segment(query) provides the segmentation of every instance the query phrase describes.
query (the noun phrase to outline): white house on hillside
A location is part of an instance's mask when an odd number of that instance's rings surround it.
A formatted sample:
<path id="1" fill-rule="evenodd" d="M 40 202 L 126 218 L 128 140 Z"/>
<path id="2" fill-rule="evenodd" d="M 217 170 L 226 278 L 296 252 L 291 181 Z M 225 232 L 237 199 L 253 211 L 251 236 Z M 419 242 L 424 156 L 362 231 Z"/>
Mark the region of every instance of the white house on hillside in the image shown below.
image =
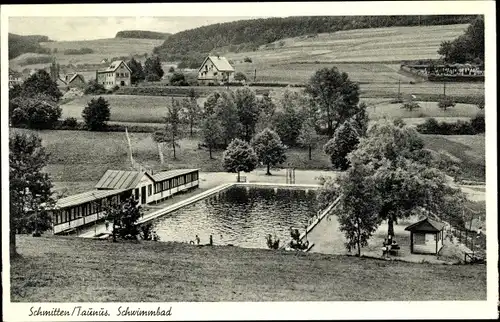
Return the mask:
<path id="1" fill-rule="evenodd" d="M 203 84 L 218 84 L 233 81 L 234 73 L 234 69 L 225 57 L 217 56 L 207 56 L 198 71 L 198 81 Z"/>
<path id="2" fill-rule="evenodd" d="M 118 61 L 113 61 L 107 69 L 102 71 L 96 71 L 96 79 L 99 84 L 103 85 L 106 89 L 110 89 L 116 86 L 131 86 L 131 70 L 124 61 L 120 60 Z"/>

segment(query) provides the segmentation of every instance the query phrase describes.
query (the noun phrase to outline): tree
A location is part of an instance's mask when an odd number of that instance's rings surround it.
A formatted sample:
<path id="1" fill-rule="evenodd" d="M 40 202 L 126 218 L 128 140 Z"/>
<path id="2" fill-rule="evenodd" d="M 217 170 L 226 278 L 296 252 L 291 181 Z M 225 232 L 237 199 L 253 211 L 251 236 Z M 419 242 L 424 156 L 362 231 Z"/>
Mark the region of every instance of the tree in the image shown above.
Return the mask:
<path id="1" fill-rule="evenodd" d="M 109 203 L 104 206 L 104 209 L 106 218 L 112 222 L 112 232 L 113 242 L 116 242 L 118 237 L 125 240 L 136 240 L 140 232 L 137 226 L 137 222 L 143 214 L 142 209 L 138 204 L 138 200 L 136 200 L 131 196 L 121 203 Z"/>
<path id="2" fill-rule="evenodd" d="M 249 172 L 253 171 L 256 167 L 258 162 L 258 157 L 254 150 L 248 142 L 242 140 L 235 138 L 237 139 L 232 140 L 224 152 L 223 157 L 223 166 L 226 171 L 233 173 L 238 173 L 238 183 L 240 180 L 240 171 Z"/>
<path id="3" fill-rule="evenodd" d="M 50 228 L 50 218 L 45 210 L 53 204 L 51 189 L 52 185 L 50 177 L 41 170 L 47 165 L 49 155 L 47 154 L 39 136 L 35 134 L 26 134 L 17 132 L 13 132 L 9 137 L 9 179 L 10 213 L 10 253 L 11 257 L 17 255 L 16 248 L 16 233 L 26 232 L 30 233 L 33 232 L 38 233 Z"/>
<path id="4" fill-rule="evenodd" d="M 442 43 L 438 51 L 445 61 L 449 63 L 462 63 L 471 62 L 478 59 L 480 62 L 484 62 L 484 19 L 479 17 L 471 23 L 464 34 L 452 41 L 446 41 Z"/>
<path id="5" fill-rule="evenodd" d="M 350 252 L 352 248 L 357 248 L 357 257 L 361 256 L 361 248 L 368 245 L 368 241 L 372 234 L 375 232 L 381 221 L 378 215 L 378 210 L 377 206 L 381 203 L 376 199 L 379 197 L 375 188 L 376 186 L 373 178 L 367 175 L 366 170 L 362 167 L 351 167 L 344 176 L 339 177 L 337 185 L 339 189 L 338 193 L 341 197 L 339 203 L 334 211 L 337 216 L 340 230 L 343 231 L 346 238 L 346 247 Z"/>
<path id="6" fill-rule="evenodd" d="M 9 118 L 12 126 L 27 126 L 28 128 L 41 129 L 48 129 L 53 128 L 62 114 L 62 110 L 53 97 L 42 94 L 35 94 L 32 96 L 20 96 L 9 101 Z"/>
<path id="7" fill-rule="evenodd" d="M 38 94 L 43 94 L 47 96 L 51 97 L 57 102 L 63 96 L 57 85 L 51 78 L 49 74 L 44 70 L 39 70 L 25 80 L 22 85 L 22 95 L 32 97 L 30 96 L 35 96 Z"/>
<path id="8" fill-rule="evenodd" d="M 147 80 L 149 76 L 151 80 L 153 77 L 158 80 L 162 78 L 164 74 L 164 72 L 161 65 L 161 61 L 159 57 L 157 56 L 151 56 L 146 59 L 144 67 L 144 73 L 146 77 Z"/>
<path id="9" fill-rule="evenodd" d="M 251 144 L 257 154 L 259 161 L 267 166 L 267 170 L 266 175 L 271 175 L 270 170 L 270 166 L 274 166 L 282 163 L 286 161 L 285 149 L 278 134 L 275 132 L 267 128 L 262 131 L 255 136 L 252 140 Z"/>
<path id="10" fill-rule="evenodd" d="M 222 135 L 224 142 L 224 146 L 227 146 L 228 143 L 235 138 L 239 137 L 241 130 L 241 124 L 239 121 L 238 110 L 234 101 L 234 96 L 226 92 L 222 92 L 217 100 L 215 108 L 218 117 L 221 121 L 222 129 Z"/>
<path id="11" fill-rule="evenodd" d="M 97 80 L 90 80 L 87 84 L 84 91 L 84 94 L 88 95 L 91 94 L 98 95 L 105 94 L 106 92 L 106 90 L 103 85 L 98 83 Z"/>
<path id="12" fill-rule="evenodd" d="M 236 72 L 234 76 L 234 80 L 239 82 L 243 82 L 247 80 L 247 78 L 245 74 L 241 72 Z"/>
<path id="13" fill-rule="evenodd" d="M 221 143 L 222 139 L 222 135 L 223 129 L 220 121 L 216 114 L 209 114 L 205 113 L 202 119 L 201 130 L 204 141 L 207 146 L 209 150 L 209 155 L 210 159 L 213 159 L 212 154 L 213 149 Z"/>
<path id="14" fill-rule="evenodd" d="M 109 104 L 104 98 L 100 97 L 96 99 L 94 97 L 87 105 L 83 110 L 82 115 L 88 130 L 93 131 L 100 130 L 106 127 L 106 123 L 110 118 L 110 109 Z"/>
<path id="15" fill-rule="evenodd" d="M 445 112 L 447 109 L 448 108 L 453 107 L 456 105 L 454 101 L 450 98 L 449 97 L 445 97 L 438 102 L 438 106 L 439 108 L 444 110 Z"/>
<path id="16" fill-rule="evenodd" d="M 127 64 L 128 66 L 131 70 L 131 82 L 132 84 L 136 84 L 140 82 L 141 81 L 145 80 L 145 74 L 142 65 L 140 61 L 137 61 L 132 57 L 130 61 Z"/>
<path id="17" fill-rule="evenodd" d="M 180 127 L 183 123 L 182 116 L 182 109 L 181 105 L 179 101 L 172 98 L 172 105 L 167 107 L 167 114 L 165 118 L 165 130 L 163 131 L 156 132 L 153 134 L 153 138 L 156 142 L 163 143 L 170 143 L 173 151 L 173 159 L 176 160 L 176 147 L 179 147 L 178 141 L 181 137 L 181 132 Z"/>
<path id="18" fill-rule="evenodd" d="M 254 91 L 248 88 L 244 88 L 238 89 L 233 93 L 234 100 L 238 114 L 239 122 L 241 124 L 243 132 L 241 138 L 248 142 L 249 142 L 255 133 L 255 128 L 258 121 L 259 115 L 259 107 L 257 103 L 256 96 Z"/>
<path id="19" fill-rule="evenodd" d="M 399 219 L 414 214 L 435 217 L 449 214 L 463 204 L 464 197 L 460 190 L 449 185 L 448 180 L 442 171 L 435 167 L 435 163 L 429 151 L 425 150 L 423 142 L 421 138 L 414 128 L 403 126 L 397 126 L 387 120 L 382 120 L 370 127 L 366 137 L 361 139 L 356 150 L 347 157 L 353 167 L 362 167 L 359 173 L 364 173 L 368 176 L 372 177 L 375 184 L 377 199 L 381 202 L 377 206 L 374 200 L 362 199 L 378 209 L 378 217 L 388 221 L 388 234 L 394 236 L 393 224 Z"/>
<path id="20" fill-rule="evenodd" d="M 310 95 L 312 104 L 321 112 L 321 119 L 326 126 L 327 130 L 327 134 L 331 137 L 335 133 L 336 129 L 348 119 L 358 112 L 359 92 L 359 86 L 350 80 L 347 73 L 339 71 L 335 66 L 331 68 L 324 68 L 317 71 L 311 78 L 306 86 L 305 92 Z"/>
<path id="21" fill-rule="evenodd" d="M 357 130 L 353 124 L 354 122 L 348 120 L 341 126 L 335 131 L 333 138 L 328 141 L 323 147 L 324 151 L 330 158 L 332 164 L 334 168 L 342 170 L 348 169 L 350 165 L 348 158 L 347 159 L 348 154 L 354 150 L 359 142 L 360 137 Z"/>
<path id="22" fill-rule="evenodd" d="M 277 110 L 274 114 L 273 125 L 285 145 L 292 146 L 297 145 L 297 140 L 301 129 L 303 120 L 305 116 L 304 112 L 307 105 L 307 102 L 299 93 L 286 90 L 280 98 L 278 99 Z"/>
<path id="23" fill-rule="evenodd" d="M 299 144 L 303 146 L 303 147 L 307 147 L 308 149 L 309 160 L 312 160 L 312 148 L 314 148 L 317 144 L 319 137 L 319 135 L 317 135 L 314 120 L 307 118 L 309 119 L 305 120 L 300 131 L 300 133 L 297 140 Z"/>
<path id="24" fill-rule="evenodd" d="M 400 107 L 407 110 L 411 112 L 412 111 L 416 109 L 418 109 L 422 107 L 417 103 L 419 102 L 409 101 L 407 102 L 406 102 Z"/>
<path id="25" fill-rule="evenodd" d="M 257 98 L 257 104 L 259 111 L 259 116 L 258 121 L 256 125 L 256 132 L 259 132 L 269 127 L 270 129 L 273 125 L 274 115 L 276 110 L 276 106 L 268 93 L 264 93 L 262 98 Z"/>
<path id="26" fill-rule="evenodd" d="M 182 100 L 182 111 L 185 116 L 184 118 L 188 120 L 190 129 L 190 135 L 192 138 L 193 134 L 193 127 L 196 123 L 201 115 L 201 108 L 197 103 L 197 97 L 195 92 L 192 88 L 191 90 L 190 88 L 189 97 Z"/>
<path id="27" fill-rule="evenodd" d="M 173 86 L 187 86 L 189 85 L 186 80 L 184 74 L 180 72 L 174 72 L 170 78 L 169 83 Z"/>

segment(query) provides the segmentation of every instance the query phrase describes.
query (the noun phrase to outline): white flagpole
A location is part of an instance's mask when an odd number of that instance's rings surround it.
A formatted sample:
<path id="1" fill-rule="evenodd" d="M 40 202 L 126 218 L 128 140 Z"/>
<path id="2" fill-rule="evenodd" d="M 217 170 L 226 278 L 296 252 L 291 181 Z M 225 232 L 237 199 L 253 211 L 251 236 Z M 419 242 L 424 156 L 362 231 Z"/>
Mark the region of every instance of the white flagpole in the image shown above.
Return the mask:
<path id="1" fill-rule="evenodd" d="M 131 165 L 134 169 L 135 168 L 134 161 L 132 153 L 132 149 L 131 144 L 130 137 L 129 137 L 127 128 L 125 128 L 125 131 L 127 139 L 130 155 Z"/>

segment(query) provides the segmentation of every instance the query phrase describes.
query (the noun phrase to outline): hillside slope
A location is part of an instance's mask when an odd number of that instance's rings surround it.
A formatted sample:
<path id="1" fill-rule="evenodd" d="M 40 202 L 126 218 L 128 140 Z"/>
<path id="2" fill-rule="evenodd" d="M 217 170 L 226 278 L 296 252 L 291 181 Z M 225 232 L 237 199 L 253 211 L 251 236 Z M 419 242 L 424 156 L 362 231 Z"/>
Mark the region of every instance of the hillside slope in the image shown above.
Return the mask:
<path id="1" fill-rule="evenodd" d="M 8 47 L 9 59 L 15 58 L 25 53 L 35 53 L 44 54 L 49 52 L 40 46 L 40 42 L 48 42 L 50 41 L 47 36 L 37 35 L 28 35 L 26 36 L 9 33 L 8 36 Z"/>
<path id="2" fill-rule="evenodd" d="M 232 46 L 231 51 L 238 51 L 255 50 L 260 46 L 280 39 L 305 35 L 314 35 L 320 33 L 328 33 L 345 30 L 400 26 L 439 25 L 470 23 L 475 16 L 455 16 L 451 15 L 443 16 L 435 15 L 433 16 L 315 16 L 259 19 L 245 20 L 205 26 L 180 32 L 171 36 L 160 46 L 155 49 L 155 53 L 166 59 L 184 59 L 186 55 L 204 54 L 225 46 Z"/>
<path id="3" fill-rule="evenodd" d="M 486 300 L 486 270 L 484 265 L 442 265 L 420 264 L 308 253 L 285 252 L 224 246 L 205 247 L 183 244 L 158 242 L 120 243 L 72 238 L 43 237 L 39 238 L 18 236 L 18 250 L 22 257 L 11 262 L 11 295 L 14 302 L 113 302 L 230 301 L 300 301 L 451 300 Z"/>

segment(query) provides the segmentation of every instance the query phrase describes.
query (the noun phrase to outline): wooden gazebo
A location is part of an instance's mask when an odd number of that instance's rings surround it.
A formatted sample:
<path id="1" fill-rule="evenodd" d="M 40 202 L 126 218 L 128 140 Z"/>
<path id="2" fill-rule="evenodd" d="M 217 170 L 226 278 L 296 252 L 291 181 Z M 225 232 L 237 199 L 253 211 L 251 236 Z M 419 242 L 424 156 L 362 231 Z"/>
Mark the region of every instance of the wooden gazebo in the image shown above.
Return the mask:
<path id="1" fill-rule="evenodd" d="M 411 243 L 410 247 L 411 253 L 428 254 L 438 254 L 439 250 L 442 248 L 444 239 L 444 223 L 438 222 L 429 218 L 426 218 L 405 228 L 406 231 L 410 231 L 410 239 Z"/>

